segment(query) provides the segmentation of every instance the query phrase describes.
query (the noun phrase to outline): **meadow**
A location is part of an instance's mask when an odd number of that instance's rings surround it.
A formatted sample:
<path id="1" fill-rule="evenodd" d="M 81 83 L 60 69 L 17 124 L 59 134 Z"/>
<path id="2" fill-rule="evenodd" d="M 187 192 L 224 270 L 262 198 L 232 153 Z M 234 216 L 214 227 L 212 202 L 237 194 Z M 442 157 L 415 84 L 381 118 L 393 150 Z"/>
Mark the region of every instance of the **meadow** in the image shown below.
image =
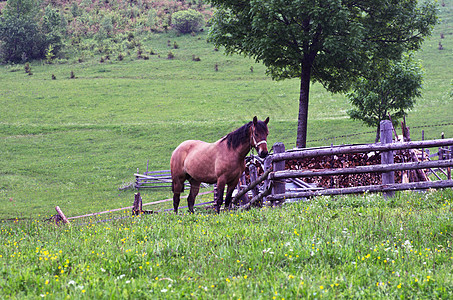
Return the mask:
<path id="1" fill-rule="evenodd" d="M 2 298 L 101 299 L 252 299 L 388 298 L 448 299 L 453 296 L 453 284 L 450 272 L 453 261 L 452 246 L 452 190 L 431 193 L 413 193 L 401 194 L 387 202 L 378 195 L 366 195 L 333 199 L 321 197 L 310 201 L 286 205 L 282 208 L 227 212 L 217 215 L 209 211 L 183 215 L 161 214 L 104 222 L 93 219 L 89 222 L 63 226 L 50 225 L 38 219 L 31 221 L 2 221 L 0 235 L 0 294 Z"/>
<path id="2" fill-rule="evenodd" d="M 132 182 L 138 167 L 143 172 L 149 159 L 150 170 L 168 169 L 171 152 L 184 139 L 214 141 L 257 116 L 261 119 L 270 116 L 268 143 L 284 142 L 287 148 L 295 147 L 299 85 L 298 80 L 272 81 L 265 73 L 265 68 L 252 60 L 238 56 L 225 56 L 206 41 L 206 34 L 180 36 L 171 32 L 145 35 L 142 42 L 144 51 L 157 53 L 146 59 L 138 59 L 135 52 L 127 53 L 121 61 L 114 52 L 107 60 L 101 51 L 91 50 L 64 61 L 30 63 L 32 75 L 25 74 L 23 65 L 1 65 L 0 73 L 0 298 L 165 298 L 275 299 L 336 297 L 349 298 L 451 298 L 453 293 L 450 272 L 452 261 L 452 190 L 424 193 L 398 193 L 394 199 L 385 202 L 379 195 L 321 198 L 277 208 L 225 213 L 217 215 L 199 208 L 194 215 L 159 214 L 99 223 L 103 219 L 130 216 L 130 212 L 76 222 L 71 226 L 56 226 L 44 220 L 55 213 L 54 207 L 59 205 L 68 217 L 132 205 L 135 190 L 118 190 Z M 425 139 L 438 139 L 443 131 L 446 137 L 453 137 L 452 117 L 453 1 L 444 1 L 447 6 L 439 8 L 442 20 L 417 56 L 425 67 L 424 93 L 407 117 L 413 140 L 421 140 L 421 130 L 425 130 Z M 308 136 L 308 147 L 347 143 L 371 143 L 374 139 L 374 130 L 348 118 L 346 112 L 350 105 L 344 96 L 327 93 L 320 85 L 314 84 L 311 89 Z M 172 197 L 169 189 L 142 191 L 143 202 L 149 202 Z M 199 196 L 198 202 L 210 201 L 213 195 Z M 170 207 L 169 203 L 150 208 L 156 210 Z M 439 41 L 445 50 L 437 50 Z M 168 60 L 170 50 L 175 57 Z"/>

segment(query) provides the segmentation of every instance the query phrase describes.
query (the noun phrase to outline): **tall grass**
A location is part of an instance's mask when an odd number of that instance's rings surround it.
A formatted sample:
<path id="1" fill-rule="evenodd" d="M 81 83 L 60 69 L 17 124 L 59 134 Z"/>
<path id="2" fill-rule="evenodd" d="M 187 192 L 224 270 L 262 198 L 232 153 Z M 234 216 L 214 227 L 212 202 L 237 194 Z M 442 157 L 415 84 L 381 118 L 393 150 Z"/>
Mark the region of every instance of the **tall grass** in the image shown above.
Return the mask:
<path id="1" fill-rule="evenodd" d="M 56 226 L 39 219 L 0 223 L 0 298 L 24 298 L 49 297 L 55 299 L 70 298 L 137 298 L 168 299 L 191 298 L 248 299 L 341 298 L 451 298 L 453 283 L 450 273 L 453 260 L 452 245 L 452 191 L 447 190 L 434 193 L 401 193 L 389 202 L 376 195 L 366 195 L 358 197 L 320 198 L 288 205 L 278 209 L 254 209 L 242 212 L 215 213 L 199 209 L 192 215 L 157 214 L 103 222 L 94 219 L 77 224 Z"/>

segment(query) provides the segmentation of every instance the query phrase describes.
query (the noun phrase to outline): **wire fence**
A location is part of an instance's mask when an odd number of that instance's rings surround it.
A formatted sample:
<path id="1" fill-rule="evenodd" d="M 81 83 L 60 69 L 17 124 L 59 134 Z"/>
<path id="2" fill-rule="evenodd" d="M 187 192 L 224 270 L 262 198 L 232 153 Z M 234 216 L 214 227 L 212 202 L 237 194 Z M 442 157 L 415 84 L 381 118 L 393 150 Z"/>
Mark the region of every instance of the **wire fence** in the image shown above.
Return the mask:
<path id="1" fill-rule="evenodd" d="M 360 136 L 367 135 L 373 135 L 373 139 L 376 134 L 376 130 L 372 131 L 370 131 L 355 133 L 342 135 L 323 138 L 311 140 L 308 140 L 307 143 L 313 143 L 325 141 L 332 141 L 349 139 Z M 411 129 L 415 129 L 441 127 L 453 126 L 453 122 L 448 122 L 450 123 L 444 123 L 428 125 L 410 126 Z"/>

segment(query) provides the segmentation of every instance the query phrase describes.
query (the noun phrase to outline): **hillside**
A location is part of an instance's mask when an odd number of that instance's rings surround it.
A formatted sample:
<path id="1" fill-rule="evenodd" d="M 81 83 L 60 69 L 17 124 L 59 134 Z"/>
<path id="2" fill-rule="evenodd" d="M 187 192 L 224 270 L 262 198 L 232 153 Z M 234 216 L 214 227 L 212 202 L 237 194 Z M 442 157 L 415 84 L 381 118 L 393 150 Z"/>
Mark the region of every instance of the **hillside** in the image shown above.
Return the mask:
<path id="1" fill-rule="evenodd" d="M 56 205 L 62 207 L 69 216 L 131 205 L 134 190 L 119 192 L 118 188 L 130 183 L 137 168 L 144 169 L 148 159 L 151 170 L 168 169 L 170 153 L 182 140 L 195 139 L 214 141 L 250 120 L 256 114 L 261 120 L 270 115 L 269 144 L 284 142 L 288 148 L 294 147 L 297 118 L 298 80 L 272 81 L 265 73 L 265 67 L 241 56 L 226 56 L 206 41 L 206 32 L 181 36 L 170 30 L 166 33 L 146 32 L 139 34 L 119 33 L 122 39 L 108 38 L 104 39 L 88 38 L 80 39 L 80 47 L 73 51 L 66 50 L 66 58 L 55 58 L 51 65 L 42 60 L 29 63 L 33 76 L 24 72 L 25 64 L 0 66 L 0 151 L 0 198 L 3 204 L 0 210 L 0 218 L 25 217 L 52 214 Z M 439 6 L 441 21 L 418 55 L 426 70 L 423 96 L 407 119 L 414 140 L 419 140 L 423 129 L 426 139 L 439 138 L 443 131 L 446 137 L 453 137 L 451 85 L 453 70 L 453 0 Z M 374 141 L 374 129 L 350 120 L 345 112 L 350 106 L 345 97 L 328 93 L 316 83 L 311 90 L 308 136 L 309 146 L 320 146 L 345 143 L 368 143 Z M 169 190 L 144 192 L 144 202 L 172 197 Z M 443 44 L 443 50 L 438 50 L 439 42 Z M 167 58 L 171 52 L 173 59 Z"/>

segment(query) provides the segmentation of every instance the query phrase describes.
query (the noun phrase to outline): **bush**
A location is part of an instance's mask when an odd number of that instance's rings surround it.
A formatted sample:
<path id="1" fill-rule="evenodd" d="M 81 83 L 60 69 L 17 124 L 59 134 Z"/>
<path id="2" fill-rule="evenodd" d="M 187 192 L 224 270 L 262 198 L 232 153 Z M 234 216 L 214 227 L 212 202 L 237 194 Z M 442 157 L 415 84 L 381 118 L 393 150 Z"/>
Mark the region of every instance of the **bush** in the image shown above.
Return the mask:
<path id="1" fill-rule="evenodd" d="M 204 24 L 203 15 L 199 12 L 192 9 L 187 10 L 175 12 L 172 16 L 172 27 L 176 29 L 179 32 L 183 34 L 199 31 Z"/>
<path id="2" fill-rule="evenodd" d="M 0 20 L 0 32 L 1 50 L 0 55 L 4 61 L 19 62 L 24 62 L 36 58 L 43 57 L 46 47 L 44 35 L 39 30 L 38 24 L 33 20 L 18 16 L 12 17 L 8 16 Z"/>
<path id="3" fill-rule="evenodd" d="M 61 36 L 64 29 L 64 24 L 58 11 L 54 10 L 49 6 L 46 8 L 42 25 L 38 21 L 38 14 L 36 8 L 37 3 L 33 0 L 18 0 L 16 1 L 8 1 L 7 5 L 2 12 L 3 14 L 0 19 L 0 57 L 3 61 L 20 62 L 24 62 L 33 59 L 38 59 L 45 58 L 50 44 L 54 55 L 60 50 L 62 45 Z"/>

